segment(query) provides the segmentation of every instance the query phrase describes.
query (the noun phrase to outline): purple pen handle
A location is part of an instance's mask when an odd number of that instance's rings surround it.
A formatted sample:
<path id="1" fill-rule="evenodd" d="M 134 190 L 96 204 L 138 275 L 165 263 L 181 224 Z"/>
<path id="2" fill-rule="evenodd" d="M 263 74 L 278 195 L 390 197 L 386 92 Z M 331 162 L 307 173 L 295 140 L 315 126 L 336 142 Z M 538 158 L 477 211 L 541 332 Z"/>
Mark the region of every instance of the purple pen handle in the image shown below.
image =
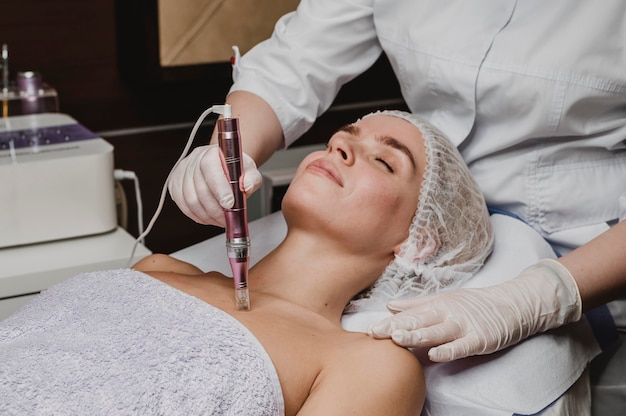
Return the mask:
<path id="1" fill-rule="evenodd" d="M 249 309 L 247 282 L 250 256 L 250 243 L 247 218 L 247 208 L 245 195 L 240 186 L 240 179 L 243 173 L 242 151 L 238 119 L 234 118 L 223 118 L 218 121 L 218 141 L 223 157 L 225 174 L 230 184 L 234 197 L 234 203 L 231 209 L 225 210 L 226 230 L 226 246 L 235 286 L 237 305 L 239 309 Z"/>

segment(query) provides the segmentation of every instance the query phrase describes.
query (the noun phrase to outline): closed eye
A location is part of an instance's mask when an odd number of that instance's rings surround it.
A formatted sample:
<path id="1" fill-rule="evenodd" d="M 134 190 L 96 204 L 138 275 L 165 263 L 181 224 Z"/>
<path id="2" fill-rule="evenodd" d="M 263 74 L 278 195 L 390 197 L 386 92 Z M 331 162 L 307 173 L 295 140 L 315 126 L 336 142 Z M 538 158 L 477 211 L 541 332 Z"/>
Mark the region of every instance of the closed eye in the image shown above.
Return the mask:
<path id="1" fill-rule="evenodd" d="M 384 160 L 385 159 L 379 158 L 374 159 L 379 162 L 387 169 L 389 173 L 394 173 L 394 171 L 391 165 Z"/>

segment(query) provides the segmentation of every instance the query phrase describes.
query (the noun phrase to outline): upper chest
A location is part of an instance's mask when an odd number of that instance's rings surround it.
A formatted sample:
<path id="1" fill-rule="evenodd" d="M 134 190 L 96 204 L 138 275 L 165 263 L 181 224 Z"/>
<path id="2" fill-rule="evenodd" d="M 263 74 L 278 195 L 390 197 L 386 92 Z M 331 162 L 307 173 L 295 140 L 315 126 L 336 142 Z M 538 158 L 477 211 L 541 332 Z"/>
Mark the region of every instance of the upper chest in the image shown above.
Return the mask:
<path id="1" fill-rule="evenodd" d="M 228 279 L 184 278 L 171 278 L 166 273 L 158 277 L 169 284 L 222 310 L 237 320 L 250 331 L 266 351 L 274 366 L 280 382 L 285 402 L 286 415 L 295 414 L 307 398 L 319 374 L 323 371 L 341 362 L 341 356 L 350 352 L 352 346 L 367 335 L 350 333 L 311 313 L 305 313 L 297 308 L 292 309 L 276 308 L 272 302 L 259 294 L 251 293 L 251 311 L 236 310 L 232 283 Z"/>
<path id="2" fill-rule="evenodd" d="M 338 328 L 316 323 L 293 315 L 271 314 L 258 313 L 256 317 L 234 316 L 251 331 L 263 346 L 273 362 L 281 384 L 285 401 L 286 415 L 295 414 L 301 407 L 306 400 L 321 373 L 329 370 L 334 371 L 341 362 L 343 355 L 348 354 L 357 341 L 358 335 L 349 333 Z"/>

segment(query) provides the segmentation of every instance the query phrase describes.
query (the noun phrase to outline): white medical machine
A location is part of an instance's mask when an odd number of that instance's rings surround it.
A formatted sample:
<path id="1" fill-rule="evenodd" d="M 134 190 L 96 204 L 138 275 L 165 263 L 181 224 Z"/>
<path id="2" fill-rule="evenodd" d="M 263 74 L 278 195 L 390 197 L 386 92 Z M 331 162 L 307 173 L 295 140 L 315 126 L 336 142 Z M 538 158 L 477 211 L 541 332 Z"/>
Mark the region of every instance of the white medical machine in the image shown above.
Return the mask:
<path id="1" fill-rule="evenodd" d="M 16 116 L 0 119 L 0 231 L 0 248 L 17 246 L 102 233 L 114 230 L 117 226 L 113 171 L 113 146 L 66 115 L 55 113 Z"/>
<path id="2" fill-rule="evenodd" d="M 118 226 L 115 197 L 113 146 L 67 115 L 58 113 L 40 113 L 0 118 L 0 320 L 30 296 L 61 280 L 80 272 L 124 266 L 129 259 L 135 239 Z M 149 251 L 142 246 L 137 250 L 135 258 L 144 257 Z"/>

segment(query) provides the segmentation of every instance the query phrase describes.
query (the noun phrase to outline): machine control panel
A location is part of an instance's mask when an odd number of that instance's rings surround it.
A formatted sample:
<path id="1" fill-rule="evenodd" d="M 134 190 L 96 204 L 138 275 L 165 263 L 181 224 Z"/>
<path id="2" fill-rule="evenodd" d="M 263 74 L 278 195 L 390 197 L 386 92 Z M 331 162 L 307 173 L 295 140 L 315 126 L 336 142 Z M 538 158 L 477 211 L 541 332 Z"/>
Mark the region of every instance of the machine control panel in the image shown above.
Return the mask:
<path id="1" fill-rule="evenodd" d="M 4 150 L 28 148 L 35 148 L 41 146 L 58 144 L 98 138 L 98 136 L 80 124 L 69 124 L 49 127 L 36 127 L 24 129 L 8 131 L 0 131 L 0 150 Z"/>

